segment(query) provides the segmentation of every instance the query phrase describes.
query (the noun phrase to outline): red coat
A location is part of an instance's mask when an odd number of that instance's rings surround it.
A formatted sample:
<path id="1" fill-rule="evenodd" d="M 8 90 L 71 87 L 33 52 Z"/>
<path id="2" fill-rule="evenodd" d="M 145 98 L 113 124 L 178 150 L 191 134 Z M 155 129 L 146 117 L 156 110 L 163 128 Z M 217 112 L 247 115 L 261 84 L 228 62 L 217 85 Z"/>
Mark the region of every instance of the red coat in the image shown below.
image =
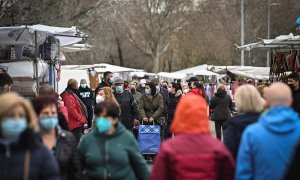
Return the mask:
<path id="1" fill-rule="evenodd" d="M 66 106 L 59 106 L 58 108 L 59 112 L 63 114 L 64 115 L 67 122 L 69 121 L 69 119 L 68 110 Z"/>
<path id="2" fill-rule="evenodd" d="M 63 101 L 68 110 L 68 125 L 70 130 L 80 127 L 87 123 L 87 121 L 84 112 L 81 107 L 79 102 L 75 96 L 76 96 L 74 93 L 66 91 L 64 91 L 61 95 Z"/>
<path id="3" fill-rule="evenodd" d="M 199 180 L 203 179 L 208 180 L 230 180 L 234 179 L 234 161 L 231 155 L 224 145 L 219 141 L 208 134 L 182 134 L 180 135 L 174 137 L 176 138 L 164 142 L 156 159 L 156 161 L 152 171 L 151 180 L 182 180 L 186 179 L 191 180 Z"/>
<path id="4" fill-rule="evenodd" d="M 187 94 L 191 94 L 203 96 L 203 94 L 202 90 L 201 90 L 197 88 L 193 88 L 195 89 L 191 89 Z"/>

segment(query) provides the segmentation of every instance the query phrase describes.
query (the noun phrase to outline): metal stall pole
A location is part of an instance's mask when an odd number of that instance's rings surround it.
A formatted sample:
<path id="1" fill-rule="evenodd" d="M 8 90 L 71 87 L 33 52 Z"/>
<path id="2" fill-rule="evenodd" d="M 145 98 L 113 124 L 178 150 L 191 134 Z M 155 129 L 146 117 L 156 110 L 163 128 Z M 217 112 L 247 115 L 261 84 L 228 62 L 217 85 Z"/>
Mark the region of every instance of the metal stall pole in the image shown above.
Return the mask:
<path id="1" fill-rule="evenodd" d="M 39 91 L 38 93 L 39 89 L 39 85 L 38 70 L 38 52 L 37 37 L 37 31 L 35 31 L 35 58 L 34 62 L 35 66 L 35 70 L 36 86 L 36 92 L 38 95 Z"/>

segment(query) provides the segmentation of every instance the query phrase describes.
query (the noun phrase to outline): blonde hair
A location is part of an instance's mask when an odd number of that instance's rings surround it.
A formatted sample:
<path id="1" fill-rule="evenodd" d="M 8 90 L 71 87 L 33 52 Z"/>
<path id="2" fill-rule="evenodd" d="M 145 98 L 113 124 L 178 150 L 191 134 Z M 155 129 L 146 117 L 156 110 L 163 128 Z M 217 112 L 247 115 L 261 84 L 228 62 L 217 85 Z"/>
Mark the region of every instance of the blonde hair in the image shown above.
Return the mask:
<path id="1" fill-rule="evenodd" d="M 104 87 L 100 89 L 98 93 L 102 90 L 103 90 L 104 94 L 105 101 L 112 101 L 117 103 L 118 104 L 116 100 L 114 95 L 113 94 L 112 89 L 108 87 Z"/>
<path id="2" fill-rule="evenodd" d="M 221 83 L 221 85 L 220 83 L 217 87 L 217 91 L 222 91 L 220 90 L 226 91 L 226 89 L 225 85 Z"/>
<path id="3" fill-rule="evenodd" d="M 235 94 L 235 100 L 236 106 L 239 112 L 252 112 L 259 113 L 263 111 L 264 107 L 264 101 L 257 89 L 252 85 L 246 84 L 247 85 L 243 85 L 238 88 Z"/>
<path id="4" fill-rule="evenodd" d="M 37 121 L 37 117 L 29 101 L 24 99 L 24 98 L 15 93 L 7 93 L 0 96 L 0 123 L 3 119 L 3 116 L 13 108 L 18 105 L 20 105 L 24 108 L 26 112 L 26 116 L 28 125 L 29 128 L 35 131 L 39 131 L 39 127 Z"/>

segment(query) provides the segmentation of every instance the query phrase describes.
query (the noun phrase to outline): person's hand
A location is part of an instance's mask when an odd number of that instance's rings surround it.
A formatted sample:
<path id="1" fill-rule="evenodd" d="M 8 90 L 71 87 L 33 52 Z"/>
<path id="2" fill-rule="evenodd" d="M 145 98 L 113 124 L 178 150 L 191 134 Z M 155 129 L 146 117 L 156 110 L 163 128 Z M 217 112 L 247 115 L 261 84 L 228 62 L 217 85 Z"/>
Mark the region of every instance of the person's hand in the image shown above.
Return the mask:
<path id="1" fill-rule="evenodd" d="M 87 129 L 84 130 L 84 135 L 88 134 L 91 130 L 91 128 Z"/>
<path id="2" fill-rule="evenodd" d="M 148 118 L 145 117 L 144 119 L 143 117 L 143 121 L 148 122 Z"/>
<path id="3" fill-rule="evenodd" d="M 134 120 L 134 124 L 135 126 L 139 125 L 139 120 L 135 119 Z"/>
<path id="4" fill-rule="evenodd" d="M 154 120 L 151 116 L 149 119 L 149 122 L 153 122 Z"/>

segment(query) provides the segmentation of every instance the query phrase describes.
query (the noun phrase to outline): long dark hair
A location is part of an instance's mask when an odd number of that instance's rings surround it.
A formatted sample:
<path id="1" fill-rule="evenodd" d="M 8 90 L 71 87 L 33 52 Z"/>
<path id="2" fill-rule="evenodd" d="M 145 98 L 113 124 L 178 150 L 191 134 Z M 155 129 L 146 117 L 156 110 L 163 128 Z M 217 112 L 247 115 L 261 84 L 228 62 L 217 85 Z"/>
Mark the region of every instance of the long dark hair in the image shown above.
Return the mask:
<path id="1" fill-rule="evenodd" d="M 156 87 L 154 84 L 155 83 L 149 82 L 145 84 L 150 87 L 151 91 L 151 95 L 153 96 L 156 95 L 157 92 Z"/>

